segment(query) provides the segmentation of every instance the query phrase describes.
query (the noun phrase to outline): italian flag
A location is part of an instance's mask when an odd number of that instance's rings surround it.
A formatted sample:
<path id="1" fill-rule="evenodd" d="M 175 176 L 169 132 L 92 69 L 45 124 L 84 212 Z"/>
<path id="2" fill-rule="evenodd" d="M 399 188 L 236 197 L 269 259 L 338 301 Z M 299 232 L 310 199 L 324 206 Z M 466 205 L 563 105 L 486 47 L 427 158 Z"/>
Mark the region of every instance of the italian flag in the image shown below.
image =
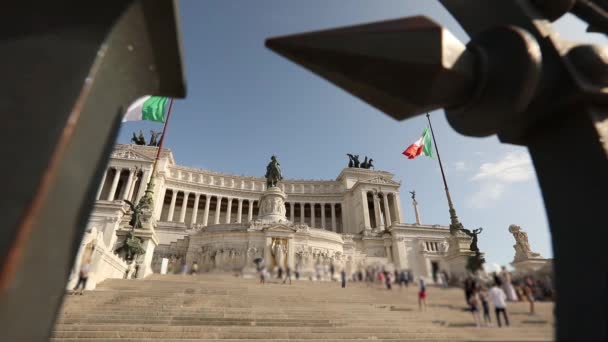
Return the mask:
<path id="1" fill-rule="evenodd" d="M 166 119 L 167 110 L 169 102 L 169 99 L 165 97 L 153 96 L 144 96 L 130 105 L 125 114 L 122 121 L 124 122 L 131 121 L 139 121 L 144 120 L 164 123 Z"/>
<path id="2" fill-rule="evenodd" d="M 424 155 L 432 158 L 432 148 L 431 135 L 429 130 L 427 126 L 420 138 L 406 149 L 406 150 L 401 153 L 409 158 L 407 159 L 413 159 L 420 155 Z"/>

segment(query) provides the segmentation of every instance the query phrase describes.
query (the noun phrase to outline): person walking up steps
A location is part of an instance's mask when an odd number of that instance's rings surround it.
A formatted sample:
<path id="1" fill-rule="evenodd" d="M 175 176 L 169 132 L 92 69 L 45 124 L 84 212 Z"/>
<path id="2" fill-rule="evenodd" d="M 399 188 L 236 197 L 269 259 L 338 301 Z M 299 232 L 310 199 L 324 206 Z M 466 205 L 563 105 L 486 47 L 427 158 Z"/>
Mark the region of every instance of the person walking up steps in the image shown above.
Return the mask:
<path id="1" fill-rule="evenodd" d="M 88 279 L 90 268 L 90 260 L 86 260 L 82 265 L 79 271 L 79 278 L 77 283 L 74 289 L 73 288 L 74 294 L 77 294 L 82 295 L 84 290 L 85 290 L 87 281 Z M 80 291 L 78 291 L 78 290 L 80 286 Z"/>
<path id="2" fill-rule="evenodd" d="M 491 326 L 491 320 L 489 308 L 488 298 L 488 294 L 487 290 L 484 285 L 484 287 L 480 289 L 479 295 L 481 300 L 483 311 L 483 316 L 484 322 L 487 326 Z"/>
<path id="3" fill-rule="evenodd" d="M 284 284 L 289 280 L 289 282 L 290 286 L 292 281 L 291 276 L 291 270 L 289 266 L 287 266 L 285 272 L 285 277 L 283 281 L 283 285 Z"/>
<path id="4" fill-rule="evenodd" d="M 423 311 L 422 310 L 424 306 L 424 311 L 426 311 L 426 288 L 424 280 L 421 276 L 419 279 L 419 287 L 418 298 L 419 310 Z"/>
<path id="5" fill-rule="evenodd" d="M 534 283 L 533 279 L 529 276 L 527 276 L 524 281 L 523 291 L 525 300 L 529 302 L 529 307 L 530 309 L 529 314 L 532 315 L 535 313 L 534 302 Z"/>
<path id="6" fill-rule="evenodd" d="M 481 320 L 479 310 L 480 312 L 481 302 L 480 297 L 477 289 L 475 288 L 474 288 L 469 298 L 469 304 L 470 310 L 473 316 L 475 323 L 478 328 L 481 326 Z"/>
<path id="7" fill-rule="evenodd" d="M 498 286 L 502 285 L 498 282 L 495 282 L 489 291 L 489 297 L 493 304 L 495 308 L 495 313 L 498 326 L 501 327 L 500 313 L 502 313 L 505 321 L 506 326 L 509 326 L 509 322 L 508 317 L 506 310 L 506 300 L 507 298 L 505 292 Z"/>

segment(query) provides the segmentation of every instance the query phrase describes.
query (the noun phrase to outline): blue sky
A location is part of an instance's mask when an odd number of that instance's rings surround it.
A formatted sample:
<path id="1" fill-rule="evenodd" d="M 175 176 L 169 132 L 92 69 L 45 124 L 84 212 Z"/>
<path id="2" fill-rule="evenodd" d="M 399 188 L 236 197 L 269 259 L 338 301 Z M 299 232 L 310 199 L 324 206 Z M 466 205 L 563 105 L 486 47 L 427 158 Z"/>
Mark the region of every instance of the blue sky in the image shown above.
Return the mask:
<path id="1" fill-rule="evenodd" d="M 211 1 L 183 0 L 179 4 L 188 97 L 175 103 L 164 147 L 172 149 L 178 164 L 243 175 L 262 176 L 271 153 L 277 155 L 287 178 L 312 179 L 334 179 L 347 164 L 346 152 L 373 157 L 376 168 L 394 173 L 396 179 L 402 182 L 401 192 L 403 216 L 406 223 L 415 221 L 407 190 L 416 190 L 423 223 L 448 225 L 449 218 L 445 196 L 436 159 L 422 158 L 409 160 L 400 153 L 418 138 L 426 125 L 425 117 L 398 122 L 300 67 L 264 48 L 264 40 L 269 37 L 422 14 L 439 22 L 465 43 L 469 38 L 437 1 L 393 0 L 258 0 L 254 1 L 232 0 Z M 552 257 L 549 231 L 539 187 L 526 148 L 501 143 L 494 137 L 481 139 L 462 136 L 453 131 L 446 121 L 442 111 L 434 111 L 431 116 L 454 203 L 461 221 L 468 228 L 485 227 L 479 242 L 489 264 L 506 264 L 512 261 L 514 240 L 507 230 L 509 224 L 516 223 L 528 232 L 532 248 L 546 257 Z M 574 17 L 564 17 L 555 26 L 568 39 L 605 42 L 599 35 L 584 35 L 584 26 Z M 117 142 L 128 143 L 132 130 L 162 129 L 160 125 L 149 123 L 125 123 Z"/>

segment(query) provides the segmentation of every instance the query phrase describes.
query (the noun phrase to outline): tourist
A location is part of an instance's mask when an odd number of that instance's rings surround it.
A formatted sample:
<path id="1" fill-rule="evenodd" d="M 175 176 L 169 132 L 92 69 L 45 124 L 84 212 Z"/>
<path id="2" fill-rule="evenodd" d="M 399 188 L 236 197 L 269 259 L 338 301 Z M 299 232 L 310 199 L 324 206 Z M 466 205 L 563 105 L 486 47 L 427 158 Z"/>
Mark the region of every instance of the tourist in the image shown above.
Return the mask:
<path id="1" fill-rule="evenodd" d="M 188 270 L 186 262 L 184 261 L 182 264 L 181 273 L 182 275 L 186 275 Z"/>
<path id="2" fill-rule="evenodd" d="M 511 273 L 507 271 L 505 266 L 502 266 L 501 269 L 500 279 L 502 284 L 502 287 L 507 297 L 508 302 L 509 301 L 517 301 L 518 299 L 517 295 L 514 288 L 512 284 L 512 278 Z"/>
<path id="3" fill-rule="evenodd" d="M 500 328 L 502 326 L 501 323 L 500 313 L 502 313 L 505 321 L 506 326 L 509 326 L 509 322 L 508 317 L 506 310 L 506 300 L 507 298 L 505 293 L 500 287 L 502 284 L 499 282 L 495 282 L 489 291 L 488 297 L 492 302 L 494 306 L 497 323 Z"/>
<path id="4" fill-rule="evenodd" d="M 479 295 L 481 302 L 483 310 L 483 316 L 484 322 L 487 326 L 491 326 L 491 320 L 489 307 L 488 298 L 488 293 L 486 288 L 485 286 L 480 289 Z"/>
<path id="5" fill-rule="evenodd" d="M 475 286 L 475 282 L 471 277 L 467 277 L 464 282 L 465 301 L 469 306 L 470 297 L 472 293 Z"/>
<path id="6" fill-rule="evenodd" d="M 199 265 L 198 267 L 198 265 L 197 261 L 194 261 L 192 264 L 191 270 L 191 274 L 193 275 L 197 275 Z"/>
<path id="7" fill-rule="evenodd" d="M 333 263 L 330 263 L 329 269 L 330 271 L 331 280 L 333 281 L 335 280 L 334 278 L 335 268 Z"/>
<path id="8" fill-rule="evenodd" d="M 481 300 L 477 289 L 474 288 L 471 293 L 470 297 L 469 298 L 469 307 L 475 321 L 477 327 L 479 328 L 481 325 L 481 318 L 479 313 L 481 305 Z"/>
<path id="9" fill-rule="evenodd" d="M 259 271 L 260 280 L 260 284 L 265 284 L 266 272 L 265 267 L 261 267 Z"/>
<path id="10" fill-rule="evenodd" d="M 422 277 L 419 277 L 419 287 L 418 298 L 419 310 L 423 311 L 422 310 L 424 305 L 424 311 L 426 311 L 426 288 L 424 280 Z"/>
<path id="11" fill-rule="evenodd" d="M 442 274 L 444 283 L 443 282 L 444 288 L 447 288 L 449 283 L 450 278 L 449 277 L 448 273 L 444 270 L 440 273 Z"/>
<path id="12" fill-rule="evenodd" d="M 387 272 L 386 275 L 386 281 L 385 279 L 386 287 L 389 291 L 390 290 L 392 289 L 393 277 L 393 273 L 391 272 Z"/>
<path id="13" fill-rule="evenodd" d="M 291 275 L 291 270 L 289 266 L 286 266 L 285 274 L 286 274 L 284 281 L 283 279 L 283 284 L 285 284 L 288 279 L 291 286 L 291 280 L 292 282 Z"/>
<path id="14" fill-rule="evenodd" d="M 345 269 L 342 269 L 341 272 L 341 287 L 344 288 L 346 287 L 346 274 Z"/>
<path id="15" fill-rule="evenodd" d="M 84 290 L 85 290 L 90 270 L 90 259 L 87 259 L 81 266 L 79 272 L 79 276 L 78 281 L 76 285 L 73 290 L 75 295 L 76 294 L 82 295 Z M 80 291 L 77 290 L 80 288 Z"/>
<path id="16" fill-rule="evenodd" d="M 297 264 L 295 270 L 295 279 L 298 280 L 299 280 L 300 274 L 300 264 Z"/>
<path id="17" fill-rule="evenodd" d="M 523 291 L 525 300 L 529 302 L 530 306 L 529 305 L 530 309 L 529 314 L 532 315 L 535 313 L 534 300 L 534 282 L 531 276 L 527 276 L 524 280 Z"/>
<path id="18" fill-rule="evenodd" d="M 283 271 L 282 267 L 279 266 L 278 269 L 277 273 L 277 277 L 278 279 L 282 279 L 283 277 Z"/>

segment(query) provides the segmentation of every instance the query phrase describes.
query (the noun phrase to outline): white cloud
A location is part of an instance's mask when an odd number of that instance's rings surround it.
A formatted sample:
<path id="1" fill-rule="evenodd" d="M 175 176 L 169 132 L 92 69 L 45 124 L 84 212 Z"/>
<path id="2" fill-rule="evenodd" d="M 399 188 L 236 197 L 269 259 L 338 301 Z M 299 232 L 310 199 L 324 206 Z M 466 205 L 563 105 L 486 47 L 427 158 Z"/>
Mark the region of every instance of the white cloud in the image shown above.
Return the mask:
<path id="1" fill-rule="evenodd" d="M 468 203 L 470 207 L 477 208 L 486 208 L 490 206 L 490 204 L 500 199 L 504 192 L 506 188 L 504 184 L 500 183 L 488 183 L 490 182 L 481 184 L 480 188 L 468 199 Z"/>
<path id="2" fill-rule="evenodd" d="M 465 162 L 463 161 L 458 161 L 454 163 L 454 166 L 455 170 L 459 171 L 463 171 L 467 170 L 467 166 Z"/>
<path id="3" fill-rule="evenodd" d="M 488 162 L 481 164 L 477 173 L 469 180 L 479 184 L 479 188 L 468 200 L 469 206 L 476 208 L 487 208 L 494 202 L 498 201 L 506 191 L 508 184 L 527 181 L 533 178 L 534 172 L 531 160 L 527 152 L 521 151 L 507 153 L 502 159 L 495 162 Z"/>
<path id="4" fill-rule="evenodd" d="M 473 181 L 487 180 L 508 183 L 520 182 L 532 179 L 534 172 L 529 154 L 522 151 L 508 153 L 508 154 L 500 160 L 494 163 L 483 163 L 480 167 L 478 173 L 474 175 L 471 179 Z"/>

